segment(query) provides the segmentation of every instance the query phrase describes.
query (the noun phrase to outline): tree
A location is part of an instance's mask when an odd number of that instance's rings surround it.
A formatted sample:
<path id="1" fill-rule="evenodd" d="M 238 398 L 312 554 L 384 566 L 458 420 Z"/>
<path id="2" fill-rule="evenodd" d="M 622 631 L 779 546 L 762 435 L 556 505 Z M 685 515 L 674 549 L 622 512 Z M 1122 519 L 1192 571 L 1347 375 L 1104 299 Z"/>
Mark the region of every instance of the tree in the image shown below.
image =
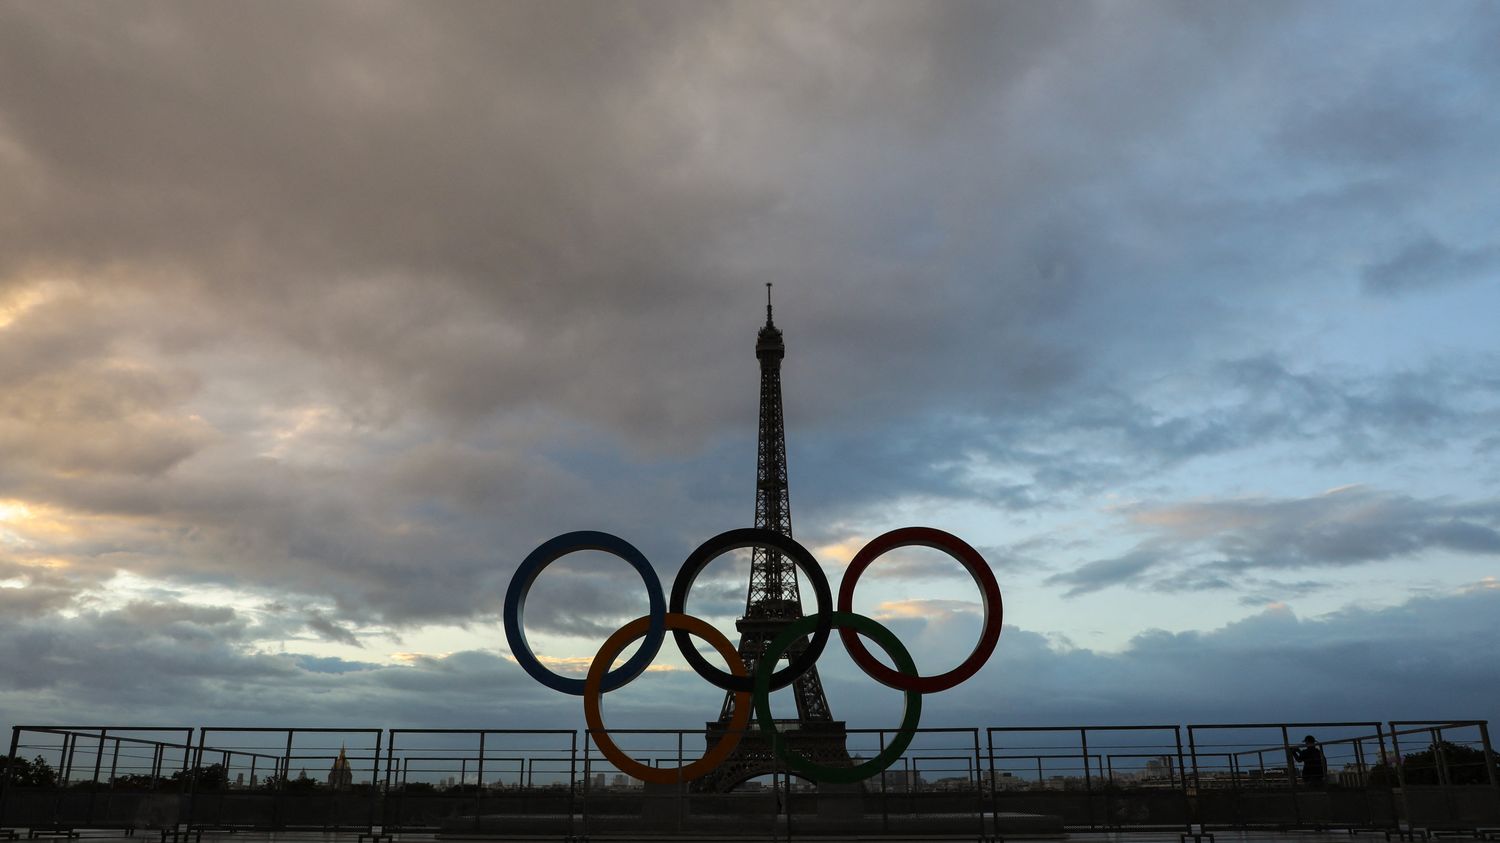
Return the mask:
<path id="1" fill-rule="evenodd" d="M 57 774 L 40 754 L 31 761 L 15 756 L 0 758 L 0 776 L 7 770 L 9 774 L 8 780 L 11 785 L 23 787 L 51 787 L 57 784 Z"/>
<path id="2" fill-rule="evenodd" d="M 268 775 L 260 782 L 259 789 L 272 790 L 281 790 L 287 792 L 308 792 L 316 789 L 320 786 L 318 781 L 307 776 L 304 769 L 296 778 L 288 778 L 279 774 Z"/>
<path id="3" fill-rule="evenodd" d="M 226 768 L 221 764 L 216 763 L 205 767 L 197 767 L 188 771 L 180 771 L 171 775 L 170 780 L 176 783 L 183 783 L 197 779 L 194 786 L 197 790 L 208 791 L 226 789 L 228 782 L 228 774 Z"/>
<path id="4" fill-rule="evenodd" d="M 1437 785 L 1443 783 L 1441 767 L 1446 767 L 1447 783 L 1456 785 L 1477 784 L 1488 784 L 1490 780 L 1485 768 L 1485 754 L 1483 750 L 1446 741 L 1440 741 L 1418 752 L 1405 755 L 1402 759 L 1401 778 L 1388 765 L 1380 764 L 1370 770 L 1369 785 L 1377 787 L 1395 787 L 1402 778 L 1409 785 Z M 1500 781 L 1500 762 L 1495 767 L 1496 778 Z"/>
<path id="5" fill-rule="evenodd" d="M 284 789 L 288 792 L 310 792 L 319 788 L 320 784 L 316 779 L 310 778 L 303 774 L 297 778 L 289 780 L 285 783 Z"/>

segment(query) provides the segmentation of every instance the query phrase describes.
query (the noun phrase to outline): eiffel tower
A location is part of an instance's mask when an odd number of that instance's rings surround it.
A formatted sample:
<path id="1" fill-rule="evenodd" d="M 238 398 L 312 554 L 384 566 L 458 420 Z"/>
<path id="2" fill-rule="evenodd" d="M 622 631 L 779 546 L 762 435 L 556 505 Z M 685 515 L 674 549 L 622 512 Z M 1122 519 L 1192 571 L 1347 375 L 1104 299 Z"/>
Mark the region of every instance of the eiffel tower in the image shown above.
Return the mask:
<path id="1" fill-rule="evenodd" d="M 773 322 L 769 283 L 767 287 L 766 324 L 760 329 L 755 349 L 761 371 L 755 525 L 791 537 L 784 421 L 779 370 L 785 351 L 782 334 Z M 745 614 L 736 624 L 741 636 L 738 651 L 752 675 L 767 646 L 789 623 L 803 616 L 795 565 L 775 550 L 754 547 Z M 845 722 L 833 719 L 815 666 L 793 682 L 797 718 L 776 721 L 789 749 L 827 767 L 852 765 L 846 746 Z M 713 772 L 695 781 L 695 790 L 723 792 L 750 778 L 785 769 L 774 756 L 768 740 L 755 726 L 751 728 L 732 755 Z M 718 721 L 707 723 L 707 740 L 711 746 L 725 730 L 734 713 L 735 697 L 727 692 Z M 794 644 L 784 656 L 791 659 L 808 647 L 807 637 Z"/>

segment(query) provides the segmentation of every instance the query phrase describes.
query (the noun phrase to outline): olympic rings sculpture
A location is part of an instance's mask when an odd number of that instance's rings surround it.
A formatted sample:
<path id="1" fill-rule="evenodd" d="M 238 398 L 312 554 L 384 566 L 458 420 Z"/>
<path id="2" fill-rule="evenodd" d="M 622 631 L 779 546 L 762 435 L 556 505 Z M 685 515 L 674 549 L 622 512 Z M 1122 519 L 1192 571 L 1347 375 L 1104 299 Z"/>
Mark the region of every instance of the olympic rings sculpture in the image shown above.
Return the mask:
<path id="1" fill-rule="evenodd" d="M 516 661 L 530 676 L 551 689 L 583 698 L 586 723 L 602 755 L 621 771 L 645 782 L 667 784 L 695 779 L 711 771 L 731 755 L 746 731 L 753 711 L 776 756 L 792 770 L 816 782 L 854 783 L 884 771 L 904 753 L 918 728 L 922 696 L 951 688 L 974 676 L 993 654 L 1001 631 L 1003 615 L 1001 592 L 987 561 L 962 539 L 934 528 L 912 527 L 890 531 L 869 542 L 853 558 L 843 576 L 835 603 L 828 580 L 811 552 L 791 538 L 762 528 L 733 529 L 707 540 L 690 555 L 679 570 L 668 598 L 653 567 L 632 544 L 616 536 L 598 531 L 578 531 L 560 535 L 538 546 L 518 567 L 507 589 L 503 614 L 506 636 Z M 973 651 L 955 668 L 938 675 L 920 676 L 912 657 L 894 633 L 874 619 L 852 612 L 854 588 L 868 566 L 887 551 L 910 546 L 925 546 L 947 553 L 964 567 L 980 590 L 985 621 Z M 771 714 L 770 692 L 789 686 L 816 664 L 835 628 L 855 664 L 877 682 L 905 693 L 905 711 L 896 737 L 875 757 L 851 768 L 814 764 L 790 751 Z M 559 675 L 542 664 L 529 645 L 523 626 L 526 596 L 541 571 L 561 557 L 582 550 L 600 551 L 616 556 L 634 568 L 645 584 L 650 613 L 626 624 L 603 643 L 582 680 Z M 705 681 L 735 695 L 734 716 L 717 742 L 699 759 L 676 769 L 644 765 L 627 756 L 610 738 L 601 714 L 603 694 L 626 685 L 643 673 L 657 656 L 669 630 L 684 659 Z M 752 676 L 732 642 L 710 624 L 685 612 L 688 593 L 701 570 L 723 553 L 742 548 L 772 549 L 793 562 L 810 582 L 817 611 L 793 621 L 772 640 Z M 692 643 L 693 635 L 709 643 L 728 664 L 728 672 L 711 665 Z M 883 665 L 866 647 L 859 636 L 868 637 L 891 657 L 895 670 Z M 773 670 L 784 654 L 806 636 L 810 642 L 780 670 Z M 609 669 L 621 652 L 637 639 L 643 642 L 634 656 L 618 667 Z"/>

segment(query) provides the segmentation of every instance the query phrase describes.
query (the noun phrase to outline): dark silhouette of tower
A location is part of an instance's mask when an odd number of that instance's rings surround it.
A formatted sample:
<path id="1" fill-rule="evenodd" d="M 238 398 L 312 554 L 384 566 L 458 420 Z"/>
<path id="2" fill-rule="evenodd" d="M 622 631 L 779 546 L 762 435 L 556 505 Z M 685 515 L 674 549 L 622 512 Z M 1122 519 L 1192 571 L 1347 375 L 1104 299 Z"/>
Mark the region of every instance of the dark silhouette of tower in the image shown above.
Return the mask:
<path id="1" fill-rule="evenodd" d="M 782 333 L 774 324 L 768 282 L 766 322 L 759 332 L 755 349 L 761 371 L 755 519 L 755 526 L 792 537 L 780 369 L 785 350 Z M 741 636 L 738 651 L 752 675 L 767 646 L 786 626 L 803 615 L 795 564 L 774 549 L 754 548 L 745 614 L 736 624 Z M 789 748 L 823 765 L 850 765 L 844 722 L 833 719 L 815 666 L 793 682 L 797 719 L 777 721 Z M 698 790 L 725 791 L 744 780 L 780 769 L 767 740 L 755 729 L 753 724 L 733 754 L 716 770 L 697 781 Z M 719 720 L 708 724 L 708 742 L 715 742 L 734 715 L 735 695 L 727 692 Z M 806 637 L 789 648 L 785 658 L 793 658 L 809 645 Z"/>

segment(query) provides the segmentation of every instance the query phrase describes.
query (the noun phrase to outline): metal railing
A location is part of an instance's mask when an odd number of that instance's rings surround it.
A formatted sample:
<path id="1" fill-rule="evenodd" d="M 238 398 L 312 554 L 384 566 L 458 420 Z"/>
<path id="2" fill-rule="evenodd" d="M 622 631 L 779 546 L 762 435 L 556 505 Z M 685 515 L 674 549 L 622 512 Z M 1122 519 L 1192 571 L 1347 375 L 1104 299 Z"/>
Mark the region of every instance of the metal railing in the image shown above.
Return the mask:
<path id="1" fill-rule="evenodd" d="M 1500 778 L 1486 720 L 996 727 L 979 728 L 919 729 L 897 763 L 861 785 L 816 787 L 781 767 L 726 794 L 698 793 L 685 785 L 644 786 L 601 758 L 588 731 L 562 730 L 84 726 L 15 726 L 0 783 L 0 829 L 160 829 L 164 835 L 223 830 L 347 832 L 380 837 L 405 832 L 540 836 L 639 831 L 653 835 L 712 833 L 753 837 L 816 837 L 826 833 L 903 834 L 919 828 L 983 837 L 1076 830 L 1201 832 L 1216 828 L 1471 830 L 1500 826 Z M 699 757 L 708 738 L 703 730 L 615 730 L 611 738 L 635 761 L 674 768 Z M 846 747 L 857 760 L 884 751 L 895 729 L 849 729 Z M 1304 732 L 1313 736 L 1325 763 L 1322 778 L 1300 769 L 1292 753 Z"/>

